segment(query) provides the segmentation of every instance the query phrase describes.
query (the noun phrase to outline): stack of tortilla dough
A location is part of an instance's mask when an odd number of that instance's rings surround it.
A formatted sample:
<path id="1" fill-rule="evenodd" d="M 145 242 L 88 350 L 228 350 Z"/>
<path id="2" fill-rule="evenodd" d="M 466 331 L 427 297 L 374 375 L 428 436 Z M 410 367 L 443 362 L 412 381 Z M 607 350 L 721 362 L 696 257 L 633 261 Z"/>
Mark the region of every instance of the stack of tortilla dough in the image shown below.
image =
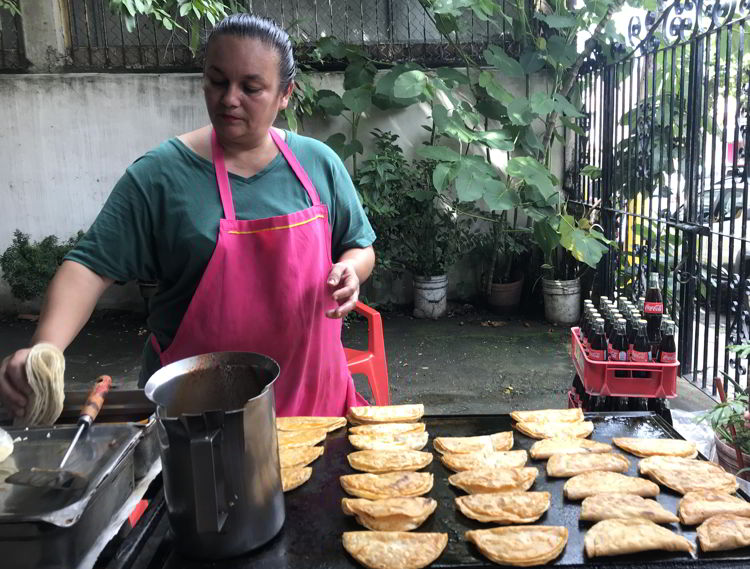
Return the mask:
<path id="1" fill-rule="evenodd" d="M 14 424 L 22 426 L 51 426 L 59 417 L 63 410 L 64 398 L 64 382 L 65 360 L 62 352 L 55 346 L 51 344 L 40 343 L 32 347 L 28 355 L 25 369 L 29 386 L 31 391 L 24 416 L 15 418 Z"/>
<path id="2" fill-rule="evenodd" d="M 437 503 L 433 498 L 423 497 L 433 486 L 432 474 L 416 472 L 432 462 L 432 453 L 422 451 L 430 437 L 420 420 L 424 413 L 423 405 L 351 407 L 347 417 L 353 425 L 349 432 L 349 442 L 359 450 L 348 455 L 349 465 L 364 473 L 341 476 L 340 482 L 346 492 L 358 498 L 342 498 L 342 510 L 370 531 L 345 531 L 342 537 L 344 549 L 362 565 L 371 569 L 419 569 L 430 564 L 440 556 L 447 544 L 448 537 L 446 533 L 413 532 L 436 510 Z"/>
<path id="3" fill-rule="evenodd" d="M 564 437 L 581 438 L 587 438 L 593 431 L 593 423 L 584 419 L 583 412 L 579 407 L 570 409 L 550 409 L 531 411 L 515 411 L 511 413 L 511 418 L 516 421 L 513 427 L 526 436 L 537 439 L 544 439 Z"/>
<path id="4" fill-rule="evenodd" d="M 469 493 L 455 499 L 456 506 L 466 517 L 496 524 L 501 527 L 466 531 L 465 538 L 476 546 L 480 553 L 495 563 L 505 565 L 526 567 L 546 564 L 558 557 L 565 548 L 568 538 L 568 529 L 560 526 L 526 525 L 537 521 L 550 508 L 550 494 L 546 492 L 528 492 L 538 475 L 538 468 L 525 467 L 529 455 L 524 450 L 512 451 L 513 431 L 481 437 L 449 438 L 434 441 L 437 450 L 448 449 L 452 453 L 444 453 L 442 462 L 457 473 L 449 477 L 449 483 Z M 525 434 L 542 438 L 557 428 L 575 438 L 590 435 L 589 425 L 585 425 L 580 410 L 544 410 L 515 412 L 512 416 L 518 421 L 516 428 Z M 506 446 L 500 446 L 500 441 L 510 441 Z M 473 448 L 481 445 L 484 439 L 484 448 Z"/>
<path id="5" fill-rule="evenodd" d="M 322 455 L 325 447 L 316 445 L 326 438 L 327 433 L 345 426 L 346 420 L 342 417 L 328 417 L 296 416 L 294 417 L 278 417 L 276 421 L 279 458 L 281 468 L 282 490 L 287 492 L 297 488 L 309 480 L 312 474 L 312 467 L 307 466 Z"/>

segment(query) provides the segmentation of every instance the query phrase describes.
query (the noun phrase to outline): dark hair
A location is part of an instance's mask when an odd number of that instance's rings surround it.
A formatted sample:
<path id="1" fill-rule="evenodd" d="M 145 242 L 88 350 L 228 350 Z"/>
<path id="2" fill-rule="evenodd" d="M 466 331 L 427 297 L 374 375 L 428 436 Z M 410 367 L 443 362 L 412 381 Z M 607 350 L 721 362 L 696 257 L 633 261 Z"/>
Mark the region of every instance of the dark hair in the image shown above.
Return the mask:
<path id="1" fill-rule="evenodd" d="M 244 13 L 237 13 L 226 17 L 215 26 L 209 35 L 206 45 L 207 49 L 214 37 L 229 35 L 244 37 L 260 40 L 264 44 L 276 50 L 279 57 L 280 90 L 285 91 L 296 75 L 296 68 L 291 41 L 286 31 L 271 19 Z"/>

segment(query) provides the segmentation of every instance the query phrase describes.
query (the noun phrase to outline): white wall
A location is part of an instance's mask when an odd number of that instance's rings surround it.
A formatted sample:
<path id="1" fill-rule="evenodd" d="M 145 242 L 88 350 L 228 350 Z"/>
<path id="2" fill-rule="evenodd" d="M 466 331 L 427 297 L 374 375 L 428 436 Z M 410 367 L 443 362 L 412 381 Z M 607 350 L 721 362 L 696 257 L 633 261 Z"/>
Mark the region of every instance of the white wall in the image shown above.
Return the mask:
<path id="1" fill-rule="evenodd" d="M 29 74 L 25 75 L 0 75 L 0 253 L 12 242 L 13 232 L 17 227 L 37 240 L 53 233 L 64 240 L 91 224 L 118 178 L 132 161 L 165 139 L 206 124 L 208 120 L 203 103 L 200 74 Z M 376 127 L 397 133 L 406 152 L 411 155 L 427 134 L 420 126 L 427 123 L 429 109 L 424 105 L 387 113 L 376 110 L 361 122 L 360 139 L 367 141 L 371 130 Z M 101 307 L 134 307 L 142 305 L 135 287 L 114 287 L 100 303 Z M 348 122 L 339 119 L 334 121 L 306 120 L 304 134 L 323 139 L 336 132 L 349 132 Z M 0 310 L 34 309 L 37 303 L 21 306 L 13 300 L 4 281 L 0 281 Z M 314 79 L 318 87 L 341 91 L 342 74 L 317 74 Z M 462 291 L 471 287 L 472 275 L 454 278 L 454 290 Z M 398 288 L 391 300 L 405 302 L 408 289 Z M 515 85 L 515 91 L 523 93 L 524 85 Z"/>

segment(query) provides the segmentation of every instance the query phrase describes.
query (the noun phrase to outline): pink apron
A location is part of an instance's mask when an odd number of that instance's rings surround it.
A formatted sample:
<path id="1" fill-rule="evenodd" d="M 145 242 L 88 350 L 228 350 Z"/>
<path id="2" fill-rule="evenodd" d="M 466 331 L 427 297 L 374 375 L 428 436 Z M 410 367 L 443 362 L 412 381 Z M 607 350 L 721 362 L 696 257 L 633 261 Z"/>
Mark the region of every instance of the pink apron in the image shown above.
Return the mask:
<path id="1" fill-rule="evenodd" d="M 330 231 L 327 206 L 322 203 L 309 177 L 284 141 L 271 129 L 270 135 L 310 198 L 313 207 L 285 215 L 255 220 L 237 220 L 222 149 L 212 131 L 212 154 L 224 216 L 221 220 L 215 250 L 172 342 L 163 352 L 152 334 L 151 341 L 163 365 L 198 354 L 220 351 L 252 351 L 270 356 L 280 364 L 281 374 L 275 385 L 276 415 L 344 416 L 350 406 L 368 404 L 355 390 L 341 341 L 341 319 L 329 319 L 324 312 L 334 307 L 326 282 L 332 264 Z"/>

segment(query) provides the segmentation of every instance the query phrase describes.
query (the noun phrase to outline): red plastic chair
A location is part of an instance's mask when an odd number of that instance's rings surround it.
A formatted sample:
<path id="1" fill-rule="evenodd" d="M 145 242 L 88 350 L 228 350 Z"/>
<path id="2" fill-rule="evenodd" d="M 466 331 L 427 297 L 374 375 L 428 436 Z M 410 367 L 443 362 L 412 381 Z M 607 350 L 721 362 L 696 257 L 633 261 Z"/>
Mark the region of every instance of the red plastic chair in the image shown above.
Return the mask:
<path id="1" fill-rule="evenodd" d="M 368 350 L 366 351 L 344 348 L 348 366 L 352 374 L 359 373 L 366 375 L 375 400 L 376 405 L 389 405 L 390 401 L 387 364 L 385 352 L 382 321 L 379 312 L 358 301 L 354 311 L 366 317 L 368 324 Z"/>

